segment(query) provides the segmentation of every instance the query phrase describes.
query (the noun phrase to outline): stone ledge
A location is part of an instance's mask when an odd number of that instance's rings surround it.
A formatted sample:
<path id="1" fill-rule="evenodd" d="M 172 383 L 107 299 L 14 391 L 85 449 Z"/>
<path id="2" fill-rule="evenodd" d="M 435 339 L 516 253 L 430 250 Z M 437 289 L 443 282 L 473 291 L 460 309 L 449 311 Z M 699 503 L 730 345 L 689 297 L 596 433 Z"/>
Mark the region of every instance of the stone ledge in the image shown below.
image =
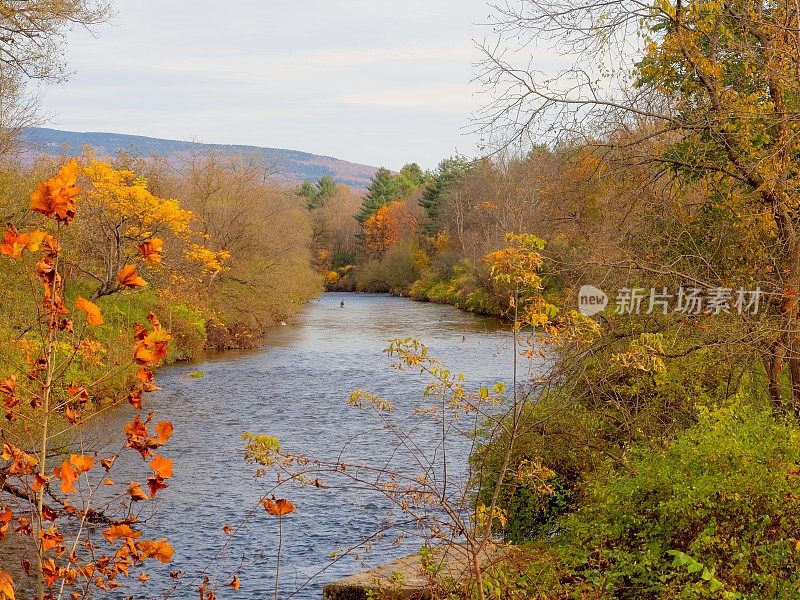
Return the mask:
<path id="1" fill-rule="evenodd" d="M 411 554 L 392 562 L 367 571 L 346 577 L 324 586 L 323 593 L 323 600 L 365 600 L 372 598 L 383 600 L 430 600 L 431 583 L 430 570 L 435 571 L 437 579 L 456 583 L 468 580 L 470 576 L 470 562 L 467 548 L 460 544 L 447 544 L 433 549 L 430 561 L 431 569 L 426 572 L 420 553 Z M 485 565 L 494 552 L 488 548 L 481 553 L 480 564 Z"/>

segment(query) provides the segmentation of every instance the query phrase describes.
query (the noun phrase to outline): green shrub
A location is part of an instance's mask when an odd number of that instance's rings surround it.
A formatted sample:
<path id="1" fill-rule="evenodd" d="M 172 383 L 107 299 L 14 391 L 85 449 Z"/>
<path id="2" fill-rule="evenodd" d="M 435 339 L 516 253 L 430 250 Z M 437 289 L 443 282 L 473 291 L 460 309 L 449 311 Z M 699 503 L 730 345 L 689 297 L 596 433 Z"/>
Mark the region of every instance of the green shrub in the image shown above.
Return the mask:
<path id="1" fill-rule="evenodd" d="M 698 422 L 661 451 L 640 449 L 612 478 L 590 484 L 582 508 L 559 522 L 559 532 L 554 540 L 539 542 L 550 563 L 559 565 L 549 582 L 539 578 L 535 584 L 560 591 L 546 597 L 572 597 L 640 599 L 744 598 L 753 599 L 800 598 L 800 512 L 797 505 L 800 498 L 800 429 L 794 424 L 777 423 L 768 407 L 760 408 L 738 401 L 723 408 L 701 411 Z M 527 576 L 537 572 L 537 564 L 532 564 Z"/>

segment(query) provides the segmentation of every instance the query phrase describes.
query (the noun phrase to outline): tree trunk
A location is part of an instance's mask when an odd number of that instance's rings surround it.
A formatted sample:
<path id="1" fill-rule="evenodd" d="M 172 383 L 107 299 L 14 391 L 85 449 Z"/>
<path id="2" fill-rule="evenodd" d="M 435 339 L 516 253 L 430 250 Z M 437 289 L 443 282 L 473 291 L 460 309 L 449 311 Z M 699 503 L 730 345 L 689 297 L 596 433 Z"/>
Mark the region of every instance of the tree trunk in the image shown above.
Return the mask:
<path id="1" fill-rule="evenodd" d="M 800 296 L 800 246 L 797 235 L 796 225 L 792 217 L 784 209 L 778 217 L 779 229 L 784 246 L 786 250 L 782 261 L 783 287 L 784 300 L 781 306 L 781 310 L 783 314 L 783 350 L 789 369 L 791 388 L 790 398 L 784 404 L 786 413 L 790 413 L 796 417 L 800 416 L 800 326 L 798 322 L 798 315 Z"/>
<path id="2" fill-rule="evenodd" d="M 785 349 L 781 341 L 772 344 L 769 355 L 764 357 L 764 365 L 767 375 L 769 396 L 772 403 L 775 414 L 780 415 L 785 414 L 785 408 L 780 390 L 780 375 L 783 368 L 783 362 L 785 354 Z"/>

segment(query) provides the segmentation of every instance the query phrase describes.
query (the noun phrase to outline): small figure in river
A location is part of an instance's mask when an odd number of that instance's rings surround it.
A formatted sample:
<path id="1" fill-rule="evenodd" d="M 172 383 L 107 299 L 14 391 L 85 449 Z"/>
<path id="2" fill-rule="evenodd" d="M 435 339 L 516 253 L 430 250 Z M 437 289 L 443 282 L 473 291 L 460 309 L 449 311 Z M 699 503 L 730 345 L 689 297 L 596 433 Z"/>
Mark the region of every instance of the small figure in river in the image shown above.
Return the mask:
<path id="1" fill-rule="evenodd" d="M 345 304 L 344 300 L 342 300 L 339 307 L 344 308 Z"/>

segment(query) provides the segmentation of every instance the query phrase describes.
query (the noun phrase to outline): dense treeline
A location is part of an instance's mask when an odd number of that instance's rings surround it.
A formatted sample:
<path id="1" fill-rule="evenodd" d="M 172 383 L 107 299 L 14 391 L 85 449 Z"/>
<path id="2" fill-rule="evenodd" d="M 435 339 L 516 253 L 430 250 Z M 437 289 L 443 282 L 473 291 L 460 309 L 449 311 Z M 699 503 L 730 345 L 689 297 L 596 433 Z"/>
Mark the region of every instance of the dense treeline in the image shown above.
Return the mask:
<path id="1" fill-rule="evenodd" d="M 204 351 L 252 346 L 268 327 L 293 316 L 307 299 L 321 290 L 321 279 L 311 267 L 312 222 L 301 201 L 293 193 L 265 180 L 265 167 L 244 157 L 195 156 L 178 166 L 156 158 L 138 159 L 123 155 L 105 160 L 90 155 L 80 159 L 83 219 L 68 234 L 80 253 L 69 267 L 70 291 L 96 300 L 123 330 L 153 310 L 161 314 L 175 338 L 172 359 L 198 358 Z M 0 201 L 4 222 L 23 226 L 34 218 L 26 210 L 36 183 L 55 170 L 62 161 L 41 160 L 29 168 L 8 161 L 3 168 Z M 148 289 L 134 295 L 122 293 L 117 275 L 139 246 L 154 238 L 164 247 L 162 260 L 150 267 Z M 17 329 L 13 315 L 27 311 L 25 289 L 8 281 L 11 276 L 6 264 L 0 266 L 5 306 L 9 309 L 2 325 L 12 332 Z M 128 340 L 108 340 L 109 348 L 128 348 Z M 264 235 L 264 231 L 281 231 L 281 235 Z"/>

